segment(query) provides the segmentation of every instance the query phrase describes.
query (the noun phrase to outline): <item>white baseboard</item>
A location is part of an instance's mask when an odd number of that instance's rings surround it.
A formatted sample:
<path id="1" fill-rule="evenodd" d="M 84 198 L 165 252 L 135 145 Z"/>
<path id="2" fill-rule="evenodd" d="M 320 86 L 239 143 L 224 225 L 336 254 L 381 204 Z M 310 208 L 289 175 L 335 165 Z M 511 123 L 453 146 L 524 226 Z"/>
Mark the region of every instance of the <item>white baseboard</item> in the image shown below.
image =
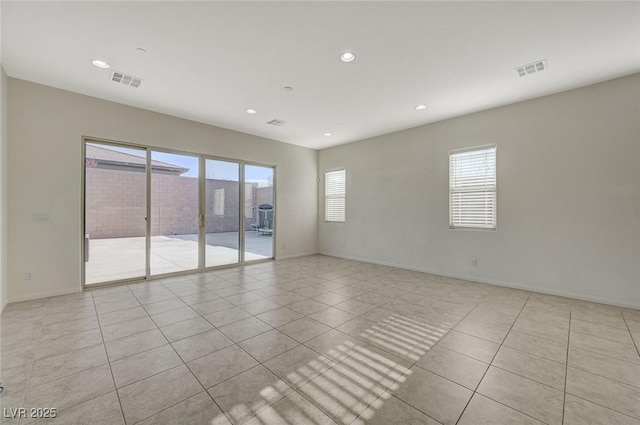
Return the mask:
<path id="1" fill-rule="evenodd" d="M 385 266 L 426 273 L 430 274 L 488 284 L 533 292 L 570 298 L 620 307 L 634 309 L 640 309 L 640 305 L 629 304 L 612 299 L 597 297 L 589 297 L 582 294 L 570 292 L 549 290 L 544 288 L 539 288 L 491 279 L 452 273 L 444 273 L 440 271 L 436 272 L 432 270 L 401 264 L 359 257 L 335 255 L 328 253 L 320 252 L 319 254 L 332 257 L 364 262 Z"/>
<path id="2" fill-rule="evenodd" d="M 55 296 L 66 295 L 75 293 L 82 292 L 82 288 L 79 287 L 75 289 L 69 289 L 54 291 L 48 291 L 31 294 L 27 296 L 11 298 L 8 299 L 8 303 L 14 303 L 33 300 L 43 298 L 51 297 Z"/>
<path id="3" fill-rule="evenodd" d="M 283 256 L 278 256 L 274 259 L 277 260 L 275 261 L 292 259 L 296 258 L 314 255 L 316 255 L 320 253 L 316 251 L 315 252 L 311 252 L 295 254 Z"/>

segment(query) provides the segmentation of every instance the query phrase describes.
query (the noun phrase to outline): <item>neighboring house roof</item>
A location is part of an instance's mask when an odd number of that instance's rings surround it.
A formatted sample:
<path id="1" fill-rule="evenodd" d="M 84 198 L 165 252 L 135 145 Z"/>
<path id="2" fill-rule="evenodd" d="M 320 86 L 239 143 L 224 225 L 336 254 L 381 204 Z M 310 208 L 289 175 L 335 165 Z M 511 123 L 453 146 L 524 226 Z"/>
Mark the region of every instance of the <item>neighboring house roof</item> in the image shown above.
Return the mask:
<path id="1" fill-rule="evenodd" d="M 94 159 L 99 163 L 136 168 L 144 168 L 146 165 L 146 158 L 106 148 L 87 143 L 86 146 L 86 159 Z M 152 169 L 169 171 L 183 174 L 189 171 L 189 168 L 184 167 L 155 160 L 151 160 L 151 165 Z"/>

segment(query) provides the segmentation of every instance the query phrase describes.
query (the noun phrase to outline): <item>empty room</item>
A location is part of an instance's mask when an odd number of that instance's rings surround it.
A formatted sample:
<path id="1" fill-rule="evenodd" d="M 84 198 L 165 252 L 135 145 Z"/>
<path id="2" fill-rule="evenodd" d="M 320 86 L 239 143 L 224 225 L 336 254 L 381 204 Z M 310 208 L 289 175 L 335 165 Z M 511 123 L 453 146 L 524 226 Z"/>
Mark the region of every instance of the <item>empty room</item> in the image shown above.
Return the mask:
<path id="1" fill-rule="evenodd" d="M 0 424 L 157 425 L 640 425 L 640 1 L 67 1 L 4 1 L 0 1 Z"/>

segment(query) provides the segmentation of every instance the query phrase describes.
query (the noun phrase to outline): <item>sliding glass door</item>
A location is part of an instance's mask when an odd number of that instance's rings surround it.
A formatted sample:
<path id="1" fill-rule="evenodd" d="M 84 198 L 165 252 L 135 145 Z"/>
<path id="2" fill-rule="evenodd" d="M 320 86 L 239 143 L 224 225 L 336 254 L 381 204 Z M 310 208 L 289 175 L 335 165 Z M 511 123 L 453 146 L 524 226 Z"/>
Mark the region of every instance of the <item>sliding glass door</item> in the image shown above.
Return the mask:
<path id="1" fill-rule="evenodd" d="M 244 257 L 245 261 L 273 258 L 273 246 L 275 223 L 274 184 L 274 168 L 247 164 L 244 168 L 245 196 L 245 242 Z"/>
<path id="2" fill-rule="evenodd" d="M 240 259 L 240 208 L 240 163 L 210 159 L 205 159 L 205 168 L 205 267 L 212 267 L 239 263 Z"/>
<path id="3" fill-rule="evenodd" d="M 150 271 L 151 275 L 158 275 L 199 269 L 198 257 L 199 247 L 199 157 L 153 151 L 151 151 L 151 204 Z"/>
<path id="4" fill-rule="evenodd" d="M 93 284 L 146 277 L 146 192 L 147 184 L 146 149 L 127 147 L 102 143 L 86 143 L 84 171 L 85 181 L 84 190 L 85 208 L 84 253 L 85 284 L 89 285 Z"/>
<path id="5" fill-rule="evenodd" d="M 274 168 L 235 161 L 100 141 L 86 140 L 84 144 L 84 285 L 90 285 L 176 274 L 256 260 L 273 258 L 275 225 L 274 185 Z"/>

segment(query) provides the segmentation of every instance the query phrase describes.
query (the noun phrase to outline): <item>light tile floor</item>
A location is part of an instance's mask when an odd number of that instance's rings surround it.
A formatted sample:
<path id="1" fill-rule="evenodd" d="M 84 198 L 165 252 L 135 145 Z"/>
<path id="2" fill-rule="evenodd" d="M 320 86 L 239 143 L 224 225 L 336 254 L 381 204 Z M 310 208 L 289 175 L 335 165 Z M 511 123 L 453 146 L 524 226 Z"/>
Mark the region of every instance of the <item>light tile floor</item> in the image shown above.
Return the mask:
<path id="1" fill-rule="evenodd" d="M 56 419 L 1 419 L 2 424 L 239 424 L 264 425 L 336 424 L 510 424 L 640 424 L 640 311 L 551 296 L 328 257 L 312 256 L 156 281 L 104 288 L 71 295 L 9 305 L 1 316 L 0 377 L 4 391 L 0 394 L 3 416 L 10 415 L 8 408 L 57 408 Z"/>

